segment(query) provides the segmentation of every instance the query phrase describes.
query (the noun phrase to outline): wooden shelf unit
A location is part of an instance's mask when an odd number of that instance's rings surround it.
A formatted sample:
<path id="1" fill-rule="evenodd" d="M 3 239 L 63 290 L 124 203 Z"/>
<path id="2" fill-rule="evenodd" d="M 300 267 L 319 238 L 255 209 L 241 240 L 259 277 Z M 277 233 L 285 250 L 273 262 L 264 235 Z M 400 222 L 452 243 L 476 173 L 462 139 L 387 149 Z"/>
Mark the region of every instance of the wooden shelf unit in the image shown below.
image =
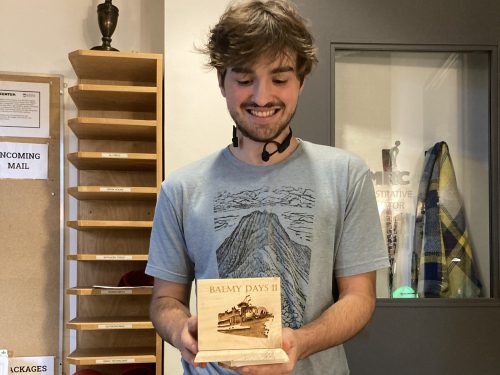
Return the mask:
<path id="1" fill-rule="evenodd" d="M 162 339 L 156 334 L 149 318 L 149 303 L 152 292 L 151 286 L 120 288 L 116 284 L 126 272 L 145 269 L 155 203 L 163 177 L 162 154 L 162 105 L 163 57 L 159 54 L 78 50 L 68 55 L 79 82 L 67 89 L 78 110 L 77 117 L 68 120 L 67 145 L 67 168 L 74 171 L 72 181 L 66 182 L 68 211 L 66 217 L 68 236 L 66 255 L 67 264 L 66 299 L 66 330 L 74 330 L 76 335 L 65 333 L 65 371 L 69 374 L 69 365 L 76 365 L 78 370 L 85 366 L 98 369 L 107 374 L 120 373 L 114 365 L 126 363 L 154 363 L 157 375 L 162 373 L 163 361 Z M 70 352 L 70 346 L 77 349 Z"/>

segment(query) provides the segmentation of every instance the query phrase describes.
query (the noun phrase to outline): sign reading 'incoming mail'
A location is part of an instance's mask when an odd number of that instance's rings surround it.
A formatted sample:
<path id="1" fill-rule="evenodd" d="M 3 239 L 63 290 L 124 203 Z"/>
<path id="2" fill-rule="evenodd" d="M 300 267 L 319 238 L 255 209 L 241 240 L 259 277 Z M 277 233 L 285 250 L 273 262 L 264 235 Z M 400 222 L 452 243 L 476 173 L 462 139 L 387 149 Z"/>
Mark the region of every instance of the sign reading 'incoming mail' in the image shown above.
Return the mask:
<path id="1" fill-rule="evenodd" d="M 0 142 L 0 179 L 48 179 L 48 144 L 19 143 L 5 142 Z"/>

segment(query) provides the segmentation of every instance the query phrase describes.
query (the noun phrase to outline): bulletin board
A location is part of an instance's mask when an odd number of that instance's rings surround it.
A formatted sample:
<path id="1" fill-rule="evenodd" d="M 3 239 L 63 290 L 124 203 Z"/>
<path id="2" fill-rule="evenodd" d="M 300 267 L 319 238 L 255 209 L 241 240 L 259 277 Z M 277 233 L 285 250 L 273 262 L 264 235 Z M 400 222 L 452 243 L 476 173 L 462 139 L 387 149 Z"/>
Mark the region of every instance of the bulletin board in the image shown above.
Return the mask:
<path id="1" fill-rule="evenodd" d="M 17 83 L 45 83 L 49 97 L 47 104 L 49 128 L 48 137 L 31 137 L 29 132 L 21 136 L 5 136 L 5 131 L 0 137 L 0 142 L 43 144 L 48 145 L 48 156 L 45 161 L 48 165 L 46 179 L 28 179 L 0 178 L 0 291 L 0 348 L 9 350 L 9 356 L 53 356 L 59 359 L 60 325 L 62 321 L 60 297 L 61 290 L 61 235 L 62 231 L 61 218 L 61 176 L 60 155 L 62 80 L 61 76 L 32 75 L 9 73 L 0 73 L 0 82 Z"/>

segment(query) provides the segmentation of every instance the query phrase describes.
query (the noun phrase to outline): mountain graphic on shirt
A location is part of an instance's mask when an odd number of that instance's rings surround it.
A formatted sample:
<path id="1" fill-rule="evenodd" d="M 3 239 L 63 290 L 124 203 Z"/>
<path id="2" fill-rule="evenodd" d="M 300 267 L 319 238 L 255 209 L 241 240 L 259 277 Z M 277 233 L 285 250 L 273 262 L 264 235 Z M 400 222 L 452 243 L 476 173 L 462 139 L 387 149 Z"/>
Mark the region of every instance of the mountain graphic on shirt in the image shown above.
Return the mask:
<path id="1" fill-rule="evenodd" d="M 229 237 L 228 236 L 217 250 L 217 258 L 220 278 L 241 278 L 281 276 L 282 296 L 282 315 L 283 325 L 294 328 L 300 327 L 303 323 L 303 316 L 306 304 L 306 299 L 309 276 L 311 249 L 292 240 L 280 223 L 279 218 L 276 214 L 263 211 L 254 211 L 242 218 Z"/>

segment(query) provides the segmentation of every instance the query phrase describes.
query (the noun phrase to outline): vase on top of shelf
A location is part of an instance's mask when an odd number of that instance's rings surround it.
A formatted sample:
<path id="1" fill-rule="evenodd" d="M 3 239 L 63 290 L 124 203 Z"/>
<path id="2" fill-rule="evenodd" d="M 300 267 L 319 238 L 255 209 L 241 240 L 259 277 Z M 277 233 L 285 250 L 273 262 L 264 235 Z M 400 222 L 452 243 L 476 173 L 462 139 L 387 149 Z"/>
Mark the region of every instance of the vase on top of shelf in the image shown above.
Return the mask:
<path id="1" fill-rule="evenodd" d="M 98 20 L 99 27 L 102 35 L 102 45 L 91 48 L 93 50 L 118 51 L 118 49 L 111 47 L 111 37 L 116 27 L 118 18 L 119 12 L 118 8 L 112 4 L 112 0 L 105 0 L 105 2 L 97 6 Z"/>

